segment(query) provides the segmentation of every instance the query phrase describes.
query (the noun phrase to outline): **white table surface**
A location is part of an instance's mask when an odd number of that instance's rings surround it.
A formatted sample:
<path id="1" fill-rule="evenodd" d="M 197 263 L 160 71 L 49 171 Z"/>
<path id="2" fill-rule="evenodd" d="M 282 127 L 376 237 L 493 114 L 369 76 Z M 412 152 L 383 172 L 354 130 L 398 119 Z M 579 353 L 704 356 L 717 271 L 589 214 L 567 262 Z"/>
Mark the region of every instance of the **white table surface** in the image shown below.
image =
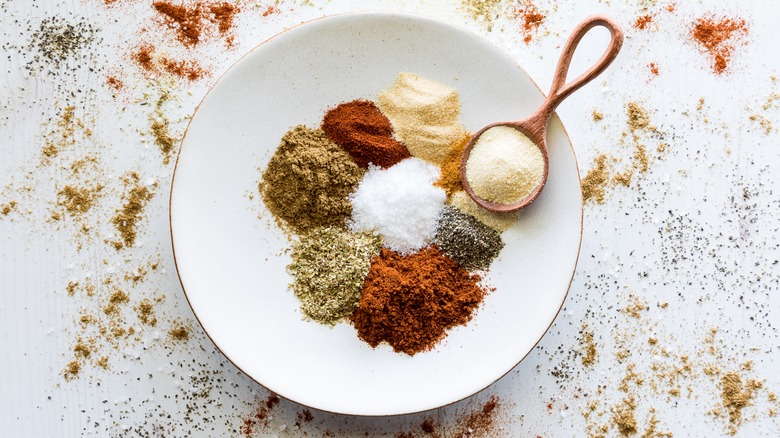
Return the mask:
<path id="1" fill-rule="evenodd" d="M 128 56 L 140 36 L 174 52 L 198 58 L 211 72 L 198 82 L 174 82 L 171 100 L 162 109 L 180 135 L 191 112 L 216 78 L 246 51 L 285 28 L 331 13 L 361 10 L 391 10 L 424 14 L 472 29 L 513 55 L 545 90 L 569 29 L 590 13 L 606 12 L 625 25 L 627 38 L 619 58 L 606 74 L 568 99 L 557 111 L 573 141 L 583 177 L 598 154 L 609 154 L 617 171 L 629 164 L 636 144 L 625 121 L 629 101 L 646 109 L 657 132 L 637 134 L 651 158 L 647 173 L 635 173 L 629 186 L 608 187 L 605 204 L 586 203 L 581 259 L 566 303 L 549 332 L 527 358 L 502 379 L 474 397 L 434 411 L 398 417 L 361 418 L 311 411 L 313 420 L 295 422 L 306 407 L 284 400 L 269 411 L 267 423 L 254 426 L 251 436 L 425 436 L 419 425 L 430 417 L 441 436 L 458 434 L 465 418 L 493 396 L 499 403 L 492 428 L 473 427 L 473 436 L 595 436 L 603 425 L 607 436 L 621 435 L 612 418 L 624 399 L 634 397 L 638 436 L 647 433 L 654 417 L 656 431 L 681 436 L 721 436 L 731 432 L 721 398 L 721 378 L 729 372 L 761 382 L 732 432 L 744 437 L 780 435 L 779 405 L 772 395 L 780 389 L 778 326 L 780 322 L 780 249 L 777 218 L 780 206 L 780 99 L 774 98 L 780 91 L 780 4 L 774 1 L 676 2 L 628 0 L 577 2 L 534 1 L 547 18 L 529 44 L 503 10 L 516 3 L 499 2 L 491 31 L 458 1 L 241 1 L 234 47 L 226 50 L 219 37 L 188 52 L 148 20 L 155 15 L 148 1 L 121 0 L 109 8 L 100 0 L 37 1 L 7 0 L 0 3 L 0 206 L 16 201 L 16 207 L 0 217 L 0 435 L 17 437 L 104 436 L 236 436 L 269 393 L 229 363 L 202 332 L 188 306 L 175 273 L 170 242 L 167 204 L 174 162 L 165 165 L 148 132 L 155 88 Z M 102 30 L 84 61 L 72 61 L 55 75 L 23 69 L 33 56 L 26 48 L 42 17 L 53 15 L 84 19 Z M 122 314 L 138 333 L 99 348 L 92 354 L 109 357 L 107 370 L 86 359 L 77 377 L 67 381 L 61 372 L 74 357 L 73 345 L 90 335 L 78 321 L 82 313 L 99 313 L 113 288 L 121 288 L 131 297 Z M 688 34 L 695 19 L 710 14 L 746 19 L 749 34 L 736 47 L 727 73 L 718 76 Z M 118 237 L 110 219 L 123 204 L 123 177 L 133 170 L 155 193 L 138 223 L 137 245 L 118 251 L 107 242 Z M 70 106 L 92 135 L 81 137 L 55 158 L 42 160 L 42 149 L 64 107 Z M 65 213 L 60 221 L 51 220 L 60 189 L 70 184 L 105 185 L 93 208 L 78 220 Z M 133 305 L 165 295 L 154 309 L 159 322 L 153 328 L 136 320 Z M 592 333 L 598 354 L 592 366 L 582 364 L 582 332 Z M 73 159 L 95 156 L 96 163 L 78 177 L 68 169 Z M 65 291 L 71 281 L 96 284 L 95 296 Z M 191 337 L 187 342 L 172 341 L 167 332 L 177 325 L 189 326 Z M 645 31 L 630 26 L 638 17 L 650 13 L 655 18 Z M 118 93 L 105 85 L 107 76 L 120 77 L 126 85 Z M 141 266 L 149 271 L 139 282 L 124 278 Z M 583 66 L 599 52 L 595 46 L 573 64 Z M 621 310 L 636 300 L 647 307 L 633 314 Z M 603 121 L 593 121 L 594 109 L 604 114 Z M 648 63 L 659 66 L 658 77 L 651 74 Z M 273 4 L 279 12 L 262 15 Z"/>

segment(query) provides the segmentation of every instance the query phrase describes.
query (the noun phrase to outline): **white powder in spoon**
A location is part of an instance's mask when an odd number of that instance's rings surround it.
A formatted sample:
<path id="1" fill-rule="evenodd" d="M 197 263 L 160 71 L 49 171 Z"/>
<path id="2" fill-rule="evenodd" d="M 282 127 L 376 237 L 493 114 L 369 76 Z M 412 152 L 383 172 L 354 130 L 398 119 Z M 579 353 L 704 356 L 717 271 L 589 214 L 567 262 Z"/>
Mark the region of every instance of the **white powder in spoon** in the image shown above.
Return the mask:
<path id="1" fill-rule="evenodd" d="M 544 170 L 544 158 L 539 148 L 526 136 L 516 129 L 506 126 L 496 126 L 484 131 L 476 141 L 466 164 L 466 177 L 473 192 L 482 199 L 501 204 L 514 204 L 527 197 L 541 183 Z"/>

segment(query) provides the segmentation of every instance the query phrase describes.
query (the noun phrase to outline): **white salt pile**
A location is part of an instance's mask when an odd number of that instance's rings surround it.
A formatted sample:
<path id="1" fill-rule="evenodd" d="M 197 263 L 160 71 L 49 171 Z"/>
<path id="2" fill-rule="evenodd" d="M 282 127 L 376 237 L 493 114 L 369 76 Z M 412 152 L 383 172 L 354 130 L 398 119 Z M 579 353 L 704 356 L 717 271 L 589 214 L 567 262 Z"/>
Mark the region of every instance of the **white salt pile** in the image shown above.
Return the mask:
<path id="1" fill-rule="evenodd" d="M 403 253 L 413 252 L 427 245 L 434 236 L 440 211 L 443 207 L 446 199 L 445 190 L 432 185 L 439 177 L 439 167 L 412 156 L 387 169 L 371 166 L 354 193 L 350 197 L 352 204 L 352 220 L 349 227 L 356 232 L 374 229 L 383 236 L 385 245 L 391 249 Z"/>

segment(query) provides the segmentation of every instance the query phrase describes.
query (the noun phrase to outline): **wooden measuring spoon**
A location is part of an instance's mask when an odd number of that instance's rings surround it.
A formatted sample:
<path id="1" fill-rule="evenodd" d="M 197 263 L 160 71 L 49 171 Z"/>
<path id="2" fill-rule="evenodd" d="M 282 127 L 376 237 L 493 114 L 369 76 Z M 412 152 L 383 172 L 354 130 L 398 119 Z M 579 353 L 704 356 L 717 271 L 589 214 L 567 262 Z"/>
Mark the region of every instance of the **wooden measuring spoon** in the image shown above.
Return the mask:
<path id="1" fill-rule="evenodd" d="M 476 203 L 487 210 L 495 212 L 512 212 L 525 207 L 536 199 L 546 184 L 549 171 L 549 160 L 546 139 L 548 124 L 556 107 L 567 97 L 602 73 L 616 57 L 623 43 L 623 33 L 619 25 L 606 16 L 594 15 L 587 18 L 574 29 L 562 52 L 555 71 L 550 92 L 538 110 L 529 117 L 521 121 L 493 123 L 483 128 L 471 137 L 461 157 L 460 170 L 461 180 L 465 191 Z M 504 204 L 492 202 L 481 198 L 474 193 L 466 177 L 466 169 L 471 151 L 479 137 L 487 130 L 499 126 L 506 126 L 516 129 L 531 140 L 542 152 L 544 167 L 542 178 L 538 186 L 526 197 L 513 204 Z M 611 33 L 611 40 L 606 50 L 599 60 L 591 68 L 569 83 L 565 83 L 571 60 L 578 44 L 588 31 L 597 26 L 605 27 Z"/>

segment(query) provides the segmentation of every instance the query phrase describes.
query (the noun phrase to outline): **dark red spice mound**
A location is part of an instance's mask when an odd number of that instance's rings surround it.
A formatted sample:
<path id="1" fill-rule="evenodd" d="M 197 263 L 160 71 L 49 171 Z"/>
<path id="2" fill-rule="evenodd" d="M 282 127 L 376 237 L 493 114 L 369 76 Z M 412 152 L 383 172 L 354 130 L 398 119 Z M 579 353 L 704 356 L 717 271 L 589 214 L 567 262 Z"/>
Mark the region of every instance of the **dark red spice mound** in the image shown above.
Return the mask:
<path id="1" fill-rule="evenodd" d="M 326 135 L 336 144 L 349 153 L 358 165 L 365 168 L 370 163 L 385 168 L 389 167 L 406 158 L 411 156 L 406 147 L 392 137 L 393 128 L 389 120 L 381 112 L 372 101 L 356 100 L 350 102 L 342 103 L 328 111 L 323 118 L 322 128 Z"/>
<path id="2" fill-rule="evenodd" d="M 419 352 L 429 350 L 446 335 L 446 330 L 455 326 L 464 324 L 471 319 L 473 311 L 479 306 L 487 291 L 478 284 L 482 277 L 465 271 L 453 260 L 448 257 L 437 246 L 433 245 L 413 254 L 406 256 L 385 248 L 372 260 L 370 269 L 365 281 L 358 307 L 351 319 L 360 338 L 373 347 L 387 341 L 395 351 L 413 355 Z"/>

